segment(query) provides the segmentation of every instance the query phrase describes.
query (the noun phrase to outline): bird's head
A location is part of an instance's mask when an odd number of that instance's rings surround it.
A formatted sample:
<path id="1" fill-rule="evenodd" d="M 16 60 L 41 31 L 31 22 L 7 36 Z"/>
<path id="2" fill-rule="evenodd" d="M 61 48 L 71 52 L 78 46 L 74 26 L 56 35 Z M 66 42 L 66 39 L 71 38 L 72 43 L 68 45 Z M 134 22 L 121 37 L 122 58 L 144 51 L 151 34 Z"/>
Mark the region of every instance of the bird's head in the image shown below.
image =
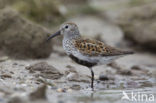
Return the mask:
<path id="1" fill-rule="evenodd" d="M 62 24 L 59 30 L 55 33 L 48 37 L 47 41 L 48 39 L 48 41 L 53 38 L 59 35 L 63 35 L 64 38 L 70 38 L 79 37 L 80 36 L 78 26 L 74 23 L 65 23 L 63 24 Z"/>

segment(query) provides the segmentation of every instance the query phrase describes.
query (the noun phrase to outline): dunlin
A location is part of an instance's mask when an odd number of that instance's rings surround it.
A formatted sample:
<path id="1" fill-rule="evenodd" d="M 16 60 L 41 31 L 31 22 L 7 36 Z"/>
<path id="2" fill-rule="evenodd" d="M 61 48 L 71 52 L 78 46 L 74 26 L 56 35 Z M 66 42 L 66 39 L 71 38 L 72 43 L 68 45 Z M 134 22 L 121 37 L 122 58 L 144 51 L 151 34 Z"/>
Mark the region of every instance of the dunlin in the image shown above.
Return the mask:
<path id="1" fill-rule="evenodd" d="M 96 40 L 84 39 L 81 36 L 79 32 L 78 26 L 76 24 L 72 23 L 66 23 L 62 25 L 58 31 L 49 37 L 48 38 L 47 40 L 49 40 L 54 37 L 58 35 L 63 35 L 63 47 L 67 55 L 73 60 L 77 63 L 82 65 L 88 67 L 91 72 L 91 77 L 92 75 L 91 82 L 91 87 L 93 91 L 94 89 L 94 73 L 92 67 L 98 65 L 106 64 L 110 63 L 114 60 L 118 58 L 128 54 L 132 54 L 134 52 L 128 51 L 123 51 L 116 48 L 110 46 L 102 42 Z"/>

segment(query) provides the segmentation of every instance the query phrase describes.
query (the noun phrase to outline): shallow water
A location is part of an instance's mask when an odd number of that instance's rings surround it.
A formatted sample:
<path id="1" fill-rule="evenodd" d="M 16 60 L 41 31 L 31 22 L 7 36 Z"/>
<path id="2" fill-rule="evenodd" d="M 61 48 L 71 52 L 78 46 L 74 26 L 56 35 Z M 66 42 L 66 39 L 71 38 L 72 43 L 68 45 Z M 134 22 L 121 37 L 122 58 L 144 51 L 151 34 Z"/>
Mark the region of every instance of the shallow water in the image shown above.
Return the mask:
<path id="1" fill-rule="evenodd" d="M 156 91 L 155 93 L 156 88 L 154 89 L 149 88 L 145 88 L 143 89 L 132 89 L 124 90 L 126 89 L 122 90 L 97 90 L 93 92 L 89 90 L 78 91 L 70 93 L 57 93 L 57 95 L 49 95 L 48 97 L 51 102 L 53 102 L 55 101 L 53 100 L 56 100 L 56 101 L 55 102 L 65 103 L 130 103 L 134 102 L 133 103 L 137 102 L 138 103 L 138 102 L 143 103 L 154 103 L 156 100 L 153 101 L 153 99 L 150 99 L 151 95 L 156 96 Z M 126 92 L 130 99 L 131 100 L 124 100 L 120 99 L 123 97 L 123 91 Z M 131 94 L 134 93 L 136 99 L 132 99 Z M 147 98 L 144 97 L 142 100 L 141 96 L 143 95 L 147 95 Z M 57 100 L 56 99 L 56 98 L 59 99 Z M 139 96 L 140 94 L 140 98 Z M 153 98 L 155 99 L 155 97 Z"/>

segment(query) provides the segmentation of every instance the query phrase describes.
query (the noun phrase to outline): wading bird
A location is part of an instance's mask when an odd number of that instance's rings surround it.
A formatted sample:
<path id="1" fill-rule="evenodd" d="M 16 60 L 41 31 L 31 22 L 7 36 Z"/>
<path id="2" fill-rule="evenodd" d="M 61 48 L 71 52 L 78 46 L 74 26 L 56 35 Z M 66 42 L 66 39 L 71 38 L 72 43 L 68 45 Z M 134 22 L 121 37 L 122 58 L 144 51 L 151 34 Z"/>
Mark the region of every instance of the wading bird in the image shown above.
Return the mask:
<path id="1" fill-rule="evenodd" d="M 114 60 L 118 58 L 128 54 L 132 54 L 134 52 L 128 51 L 123 51 L 116 48 L 110 46 L 102 42 L 96 40 L 84 39 L 81 36 L 79 32 L 78 26 L 76 24 L 72 23 L 66 23 L 62 25 L 58 31 L 49 37 L 48 37 L 47 41 L 48 41 L 52 38 L 58 35 L 63 35 L 63 47 L 67 55 L 74 61 L 79 64 L 87 67 L 90 69 L 92 78 L 91 79 L 91 87 L 93 91 L 94 89 L 94 73 L 92 67 L 97 65 L 101 65 L 110 63 Z"/>

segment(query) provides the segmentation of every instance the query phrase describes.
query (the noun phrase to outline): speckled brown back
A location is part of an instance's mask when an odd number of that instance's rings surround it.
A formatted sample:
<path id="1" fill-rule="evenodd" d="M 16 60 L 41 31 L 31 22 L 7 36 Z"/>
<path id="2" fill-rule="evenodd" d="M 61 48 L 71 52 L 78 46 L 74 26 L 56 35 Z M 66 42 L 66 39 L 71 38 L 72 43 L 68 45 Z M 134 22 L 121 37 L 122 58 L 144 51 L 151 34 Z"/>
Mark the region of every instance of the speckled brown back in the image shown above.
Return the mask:
<path id="1" fill-rule="evenodd" d="M 123 51 L 119 50 L 107 45 L 102 42 L 94 40 L 86 39 L 75 39 L 77 40 L 73 40 L 75 47 L 76 48 L 80 51 L 79 52 L 85 55 L 92 56 L 113 56 L 118 55 L 131 54 L 132 52 L 127 51 Z"/>

